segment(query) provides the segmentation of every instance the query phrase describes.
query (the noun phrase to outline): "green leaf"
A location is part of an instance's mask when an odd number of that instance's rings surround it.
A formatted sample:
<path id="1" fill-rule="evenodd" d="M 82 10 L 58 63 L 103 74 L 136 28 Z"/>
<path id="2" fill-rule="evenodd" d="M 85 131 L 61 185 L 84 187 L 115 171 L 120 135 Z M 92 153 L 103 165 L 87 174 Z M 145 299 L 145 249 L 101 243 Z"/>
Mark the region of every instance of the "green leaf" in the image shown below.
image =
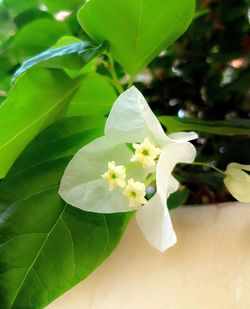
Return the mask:
<path id="1" fill-rule="evenodd" d="M 48 12 L 44 11 L 42 11 L 38 8 L 32 8 L 27 10 L 26 10 L 20 14 L 16 16 L 15 15 L 14 22 L 15 24 L 18 29 L 21 28 L 27 24 L 38 19 L 45 18 L 53 19 L 51 18 L 53 18 Z"/>
<path id="2" fill-rule="evenodd" d="M 250 124 L 249 120 L 241 119 L 230 120 L 216 121 L 205 121 L 198 119 L 182 119 L 177 117 L 169 116 L 159 116 L 159 120 L 167 129 L 168 133 L 178 132 L 179 131 L 188 131 L 193 130 L 199 132 L 215 134 L 220 135 L 226 135 L 230 136 L 237 135 L 250 135 Z"/>
<path id="3" fill-rule="evenodd" d="M 64 57 L 63 65 L 64 67 L 64 71 L 70 76 L 68 77 L 74 78 L 78 77 L 82 75 L 87 75 L 91 73 L 95 73 L 97 68 L 98 61 L 98 57 L 96 57 L 91 61 L 87 64 L 79 68 L 79 58 L 74 55 L 69 55 L 66 57 Z M 56 48 L 69 45 L 72 44 L 82 42 L 82 40 L 77 37 L 73 36 L 65 36 L 61 38 L 60 38 L 57 43 L 52 48 Z M 99 44 L 100 48 L 100 50 L 97 54 L 97 55 L 107 48 L 107 44 L 103 44 Z M 49 64 L 47 60 L 46 62 L 46 66 Z M 88 41 L 87 37 L 84 41 Z M 52 63 L 53 63 L 54 59 L 51 59 Z M 93 41 L 90 42 L 94 45 Z"/>
<path id="4" fill-rule="evenodd" d="M 84 212 L 68 205 L 60 199 L 57 192 L 60 179 L 66 166 L 76 150 L 80 148 L 101 133 L 95 130 L 86 131 L 86 125 L 83 118 L 71 118 L 63 120 L 47 129 L 24 151 L 7 177 L 0 186 L 0 209 L 2 206 L 2 213 L 0 219 L 0 296 L 2 309 L 36 309 L 43 308 L 64 292 L 85 278 L 99 266 L 101 262 L 107 258 L 118 243 L 131 215 L 123 214 L 107 215 Z"/>
<path id="5" fill-rule="evenodd" d="M 42 163 L 59 159 L 64 157 L 73 156 L 83 145 L 97 137 L 103 135 L 104 122 L 103 124 L 98 121 L 94 122 L 94 117 L 74 116 L 76 117 L 64 118 L 46 128 L 44 132 L 40 133 L 17 159 L 6 176 L 9 177 L 21 171 Z M 50 150 L 48 152 L 48 144 Z"/>
<path id="6" fill-rule="evenodd" d="M 66 25 L 62 23 L 49 18 L 42 18 L 31 22 L 22 27 L 16 34 L 13 44 L 12 53 L 19 61 L 23 61 L 25 58 L 30 57 L 50 48 L 54 44 L 56 43 L 59 38 L 65 35 L 70 35 L 70 31 Z"/>
<path id="7" fill-rule="evenodd" d="M 70 45 L 76 43 L 82 42 L 82 40 L 77 37 L 73 36 L 64 36 L 62 37 L 57 41 L 55 45 L 53 45 L 53 48 L 56 48 L 65 46 Z M 92 41 L 90 42 L 93 44 L 95 44 Z"/>
<path id="8" fill-rule="evenodd" d="M 72 99 L 70 106 L 68 110 L 68 115 L 71 116 L 83 115 L 94 116 L 103 116 L 108 114 L 113 104 L 117 97 L 116 91 L 115 91 L 113 86 L 103 77 L 97 74 L 93 74 L 86 77 L 83 81 L 81 85 L 76 93 Z"/>
<path id="9" fill-rule="evenodd" d="M 108 41 L 110 44 L 112 56 L 119 62 L 130 75 L 134 76 L 161 52 L 171 44 L 184 33 L 193 18 L 195 6 L 195 0 L 118 0 L 91 0 L 85 4 L 78 14 L 78 20 L 85 31 L 94 39 L 98 42 Z"/>
<path id="10" fill-rule="evenodd" d="M 48 50 L 25 61 L 19 69 L 15 73 L 13 79 L 14 80 L 21 74 L 27 70 L 37 65 L 44 67 L 57 68 L 62 68 L 79 69 L 83 67 L 87 63 L 102 52 L 105 49 L 103 44 L 96 45 L 91 42 L 87 41 L 82 41 L 76 43 L 51 49 Z"/>
<path id="11" fill-rule="evenodd" d="M 18 79 L 5 101 L 1 104 L 0 109 L 0 178 L 3 178 L 14 161 L 27 144 L 36 136 L 38 132 L 61 115 L 65 110 L 72 96 L 79 85 L 79 80 L 71 80 L 63 71 L 55 70 L 38 69 L 31 70 Z"/>
<path id="12" fill-rule="evenodd" d="M 4 96 L 0 96 L 0 105 L 3 103 L 6 97 Z"/>

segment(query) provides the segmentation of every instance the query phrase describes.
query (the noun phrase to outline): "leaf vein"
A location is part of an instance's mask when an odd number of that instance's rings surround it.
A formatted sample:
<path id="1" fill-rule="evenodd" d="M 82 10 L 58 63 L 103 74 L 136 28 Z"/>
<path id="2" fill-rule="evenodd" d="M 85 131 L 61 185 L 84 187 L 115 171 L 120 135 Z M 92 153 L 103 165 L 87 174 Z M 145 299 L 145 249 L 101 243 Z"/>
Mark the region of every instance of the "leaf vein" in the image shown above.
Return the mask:
<path id="1" fill-rule="evenodd" d="M 52 232 L 53 232 L 61 218 L 68 205 L 66 203 L 60 215 L 54 224 L 51 229 L 47 234 L 47 238 L 46 236 L 45 239 L 40 249 L 34 259 L 34 260 L 26 273 L 21 283 L 18 288 L 16 293 L 14 296 L 13 300 L 11 302 L 10 307 L 11 309 L 14 303 L 21 291 L 23 285 L 34 266 L 42 251 L 44 247 Z"/>

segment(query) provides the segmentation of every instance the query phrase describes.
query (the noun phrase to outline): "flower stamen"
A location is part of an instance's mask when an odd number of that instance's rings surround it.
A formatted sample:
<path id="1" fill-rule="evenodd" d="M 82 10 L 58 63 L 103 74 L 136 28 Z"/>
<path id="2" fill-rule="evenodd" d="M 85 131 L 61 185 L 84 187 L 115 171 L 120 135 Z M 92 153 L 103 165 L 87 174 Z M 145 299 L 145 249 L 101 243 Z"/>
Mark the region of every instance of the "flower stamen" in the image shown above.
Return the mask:
<path id="1" fill-rule="evenodd" d="M 142 182 L 137 182 L 132 178 L 128 180 L 128 183 L 123 192 L 124 196 L 125 196 L 128 198 L 129 202 L 129 207 L 134 208 L 136 209 L 146 203 L 147 203 L 147 200 L 145 198 L 146 193 L 146 189 L 145 184 L 141 183 Z"/>
<path id="2" fill-rule="evenodd" d="M 109 191 L 112 191 L 115 187 L 119 187 L 124 188 L 126 184 L 125 180 L 126 178 L 126 169 L 124 166 L 120 165 L 115 165 L 117 164 L 113 161 L 108 163 L 108 171 L 103 174 L 102 177 L 103 178 L 107 180 L 109 184 Z"/>
<path id="3" fill-rule="evenodd" d="M 161 149 L 156 147 L 155 145 L 151 143 L 148 137 L 147 136 L 141 144 L 139 144 L 133 143 L 133 148 L 135 149 L 135 153 L 132 157 L 131 160 L 132 162 L 136 162 L 136 161 L 142 164 L 143 168 L 148 168 L 154 166 L 155 166 L 155 161 L 159 156 L 161 153 Z"/>

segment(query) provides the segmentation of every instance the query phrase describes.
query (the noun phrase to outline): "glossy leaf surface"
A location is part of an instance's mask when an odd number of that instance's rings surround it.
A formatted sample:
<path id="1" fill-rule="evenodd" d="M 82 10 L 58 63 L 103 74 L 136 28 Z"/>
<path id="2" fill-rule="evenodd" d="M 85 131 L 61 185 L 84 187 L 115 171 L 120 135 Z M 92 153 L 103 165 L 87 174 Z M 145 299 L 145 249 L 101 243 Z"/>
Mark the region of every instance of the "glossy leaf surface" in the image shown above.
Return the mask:
<path id="1" fill-rule="evenodd" d="M 3 178 L 14 161 L 27 144 L 46 126 L 56 119 L 66 108 L 74 92 L 79 85 L 79 81 L 70 79 L 66 74 L 58 70 L 50 70 L 41 69 L 37 70 L 31 70 L 18 79 L 5 101 L 1 104 L 0 109 L 0 178 Z"/>
<path id="2" fill-rule="evenodd" d="M 218 121 L 205 121 L 198 119 L 182 119 L 177 117 L 167 116 L 160 116 L 159 120 L 167 129 L 169 133 L 181 131 L 188 131 L 193 130 L 199 132 L 210 133 L 220 135 L 226 135 L 230 136 L 237 135 L 250 135 L 250 124 L 248 120 L 241 119 Z"/>
<path id="3" fill-rule="evenodd" d="M 93 74 L 86 77 L 83 81 L 80 87 L 73 97 L 67 114 L 70 116 L 86 115 L 91 116 L 104 116 L 108 114 L 113 104 L 117 97 L 116 93 L 113 86 L 103 77 L 97 74 Z"/>
<path id="4" fill-rule="evenodd" d="M 87 2 L 79 12 L 78 17 L 80 23 L 85 31 L 94 39 L 98 42 L 106 41 L 110 42 L 111 52 L 113 56 L 123 67 L 129 74 L 133 76 L 143 68 L 164 49 L 166 48 L 185 32 L 193 17 L 195 4 L 195 0 L 118 0 L 92 0 Z"/>
<path id="5" fill-rule="evenodd" d="M 1 258 L 0 269 L 0 296 L 2 309 L 34 309 L 43 308 L 57 297 L 86 277 L 110 254 L 117 244 L 130 216 L 122 214 L 110 215 L 96 214 L 84 212 L 65 204 L 58 196 L 58 186 L 65 167 L 75 152 L 85 144 L 102 134 L 102 130 L 86 130 L 87 125 L 84 118 L 79 117 L 62 120 L 47 129 L 30 144 L 20 157 L 6 178 L 0 186 L 0 237 L 0 254 Z"/>
<path id="6" fill-rule="evenodd" d="M 64 24 L 50 18 L 40 18 L 42 19 L 37 19 L 27 24 L 18 30 L 15 36 L 13 42 L 12 53 L 20 62 L 27 58 L 42 52 L 50 47 L 57 42 L 60 37 L 71 34 L 69 28 Z"/>
<path id="7" fill-rule="evenodd" d="M 82 68 L 83 66 L 103 51 L 104 47 L 102 44 L 96 45 L 88 41 L 81 41 L 75 43 L 64 46 L 59 47 L 50 49 L 39 54 L 31 58 L 26 60 L 22 65 L 15 73 L 13 79 L 15 80 L 19 75 L 23 73 L 27 70 L 37 65 L 42 66 L 54 68 L 67 68 L 67 67 L 71 68 L 77 66 L 78 69 Z M 77 59 L 79 61 L 76 63 Z"/>

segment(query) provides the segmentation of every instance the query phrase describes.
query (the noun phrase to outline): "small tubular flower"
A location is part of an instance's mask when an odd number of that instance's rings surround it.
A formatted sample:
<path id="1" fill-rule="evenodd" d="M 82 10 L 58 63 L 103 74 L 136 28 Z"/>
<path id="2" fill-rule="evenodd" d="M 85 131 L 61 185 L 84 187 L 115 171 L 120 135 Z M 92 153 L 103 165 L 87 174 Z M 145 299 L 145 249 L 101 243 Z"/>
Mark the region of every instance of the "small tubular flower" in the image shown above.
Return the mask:
<path id="1" fill-rule="evenodd" d="M 163 130 L 158 120 L 151 110 L 143 96 L 136 88 L 132 87 L 119 96 L 115 102 L 106 121 L 105 128 L 105 136 L 96 139 L 77 152 L 66 168 L 60 184 L 59 193 L 67 203 L 86 211 L 102 213 L 130 212 L 136 210 L 136 216 L 137 222 L 146 239 L 158 250 L 163 251 L 175 244 L 176 238 L 166 203 L 168 196 L 178 188 L 178 181 L 171 175 L 175 165 L 179 163 L 192 163 L 196 154 L 195 148 L 189 141 L 198 138 L 197 134 L 193 132 L 179 132 L 167 136 Z M 146 201 L 146 184 L 151 174 L 155 174 L 156 186 L 156 192 L 152 198 Z M 134 154 L 127 144 L 132 144 L 135 150 Z"/>
<path id="2" fill-rule="evenodd" d="M 125 178 L 126 180 L 126 169 L 123 165 L 117 166 L 114 161 L 108 163 L 108 171 L 103 174 L 102 177 L 103 178 L 107 180 L 109 184 L 109 191 L 111 191 L 117 186 L 122 188 L 125 187 L 126 183 Z"/>
<path id="3" fill-rule="evenodd" d="M 134 162 L 138 161 L 138 162 L 142 164 L 143 168 L 147 168 L 155 166 L 155 161 L 161 153 L 161 149 L 157 147 L 151 143 L 148 137 L 147 136 L 141 144 L 133 143 L 133 147 L 135 150 L 135 154 L 132 156 L 131 161 Z"/>
<path id="4" fill-rule="evenodd" d="M 224 179 L 224 183 L 230 193 L 236 199 L 241 202 L 250 202 L 250 175 L 245 172 L 246 171 L 250 172 L 250 165 L 244 165 L 236 163 L 230 163 L 227 167 L 225 172 L 226 176 Z"/>
<path id="5" fill-rule="evenodd" d="M 123 192 L 124 196 L 126 196 L 128 199 L 129 203 L 129 207 L 133 208 L 137 208 L 147 203 L 147 200 L 145 199 L 146 191 L 146 187 L 144 183 L 134 181 L 134 179 L 132 178 L 128 180 L 128 183 Z"/>

